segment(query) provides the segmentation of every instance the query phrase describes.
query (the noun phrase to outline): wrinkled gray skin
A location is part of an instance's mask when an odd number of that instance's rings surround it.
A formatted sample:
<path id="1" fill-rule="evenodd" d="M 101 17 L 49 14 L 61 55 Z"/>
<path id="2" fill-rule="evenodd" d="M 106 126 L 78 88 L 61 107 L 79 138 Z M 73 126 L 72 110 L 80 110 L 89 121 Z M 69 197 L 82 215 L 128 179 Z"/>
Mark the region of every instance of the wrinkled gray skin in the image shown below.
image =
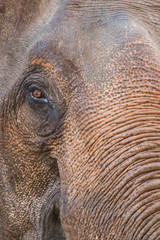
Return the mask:
<path id="1" fill-rule="evenodd" d="M 5 1 L 1 0 L 0 5 L 0 102 L 1 120 L 0 179 L 1 183 L 0 202 L 0 240 L 94 240 L 98 239 L 131 240 L 147 240 L 160 239 L 160 0 L 120 0 L 80 0 L 19 0 Z"/>

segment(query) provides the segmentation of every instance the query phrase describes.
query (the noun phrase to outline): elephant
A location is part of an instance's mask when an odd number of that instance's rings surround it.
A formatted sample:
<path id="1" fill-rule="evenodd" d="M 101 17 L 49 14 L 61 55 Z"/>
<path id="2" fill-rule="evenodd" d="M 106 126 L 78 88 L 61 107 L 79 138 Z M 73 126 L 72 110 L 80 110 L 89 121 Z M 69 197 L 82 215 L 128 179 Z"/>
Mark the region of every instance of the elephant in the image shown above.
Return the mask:
<path id="1" fill-rule="evenodd" d="M 147 240 L 160 239 L 160 0 L 80 0 L 26 0 L 8 0 L 0 2 L 0 24 L 1 28 L 0 41 L 1 60 L 0 65 L 0 106 L 1 117 L 0 178 L 1 185 L 0 200 L 0 240 L 124 240 Z"/>

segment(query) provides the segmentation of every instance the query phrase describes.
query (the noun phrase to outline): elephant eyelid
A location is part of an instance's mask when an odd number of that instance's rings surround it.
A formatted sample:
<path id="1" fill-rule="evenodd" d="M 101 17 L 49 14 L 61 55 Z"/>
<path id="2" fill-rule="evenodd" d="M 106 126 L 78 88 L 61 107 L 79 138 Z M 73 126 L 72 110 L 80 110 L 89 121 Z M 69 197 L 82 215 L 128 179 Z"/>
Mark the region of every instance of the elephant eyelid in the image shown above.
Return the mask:
<path id="1" fill-rule="evenodd" d="M 32 99 L 38 102 L 48 103 L 48 99 L 46 98 L 41 97 L 37 98 L 38 97 L 33 96 L 32 92 L 31 95 Z"/>
<path id="2" fill-rule="evenodd" d="M 41 89 L 39 88 L 35 85 L 30 85 L 28 88 L 28 93 L 30 97 L 34 102 L 43 103 L 48 103 L 48 99 L 47 99 L 46 95 L 43 90 L 39 90 Z"/>

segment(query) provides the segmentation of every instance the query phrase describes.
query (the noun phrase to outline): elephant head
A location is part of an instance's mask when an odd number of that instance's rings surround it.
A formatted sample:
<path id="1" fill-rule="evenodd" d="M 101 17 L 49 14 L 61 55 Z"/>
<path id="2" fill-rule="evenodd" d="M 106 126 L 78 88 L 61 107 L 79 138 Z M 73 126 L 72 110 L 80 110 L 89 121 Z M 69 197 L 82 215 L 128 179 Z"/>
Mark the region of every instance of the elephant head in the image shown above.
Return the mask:
<path id="1" fill-rule="evenodd" d="M 160 0 L 122 1 L 99 0 L 85 1 L 72 0 L 52 1 L 14 1 L 12 7 L 8 1 L 2 5 L 1 12 L 2 34 L 0 39 L 1 43 L 1 136 L 1 158 L 0 177 L 1 181 L 0 218 L 1 223 L 0 234 L 0 240 L 10 239 L 15 240 L 55 240 L 59 239 L 76 240 L 107 240 L 160 239 L 160 41 Z"/>

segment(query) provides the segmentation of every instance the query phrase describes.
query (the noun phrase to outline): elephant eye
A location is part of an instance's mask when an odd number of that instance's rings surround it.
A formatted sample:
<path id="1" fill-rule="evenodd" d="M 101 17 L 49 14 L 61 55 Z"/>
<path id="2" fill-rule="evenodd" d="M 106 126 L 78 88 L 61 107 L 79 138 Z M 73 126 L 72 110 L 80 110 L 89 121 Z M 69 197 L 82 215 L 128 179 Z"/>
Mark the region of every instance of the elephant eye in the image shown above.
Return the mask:
<path id="1" fill-rule="evenodd" d="M 42 93 L 40 90 L 36 89 L 32 92 L 32 96 L 36 98 L 43 98 Z"/>
<path id="2" fill-rule="evenodd" d="M 48 100 L 43 90 L 42 90 L 38 87 L 36 85 L 33 85 L 29 86 L 28 90 L 28 94 L 32 101 L 40 103 L 48 103 Z"/>

